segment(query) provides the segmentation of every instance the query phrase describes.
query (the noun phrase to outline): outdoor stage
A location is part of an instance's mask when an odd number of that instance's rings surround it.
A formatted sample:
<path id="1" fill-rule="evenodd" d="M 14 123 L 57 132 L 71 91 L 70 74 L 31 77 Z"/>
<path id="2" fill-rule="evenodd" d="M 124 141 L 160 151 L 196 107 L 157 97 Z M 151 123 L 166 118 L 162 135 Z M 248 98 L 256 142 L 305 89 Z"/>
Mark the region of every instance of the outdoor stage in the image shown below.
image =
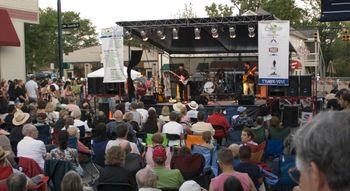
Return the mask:
<path id="1" fill-rule="evenodd" d="M 237 107 L 242 106 L 247 107 L 247 112 L 246 110 L 247 115 L 252 117 L 254 119 L 258 116 L 264 106 L 266 106 L 266 100 L 260 99 L 255 99 L 255 104 L 253 105 L 239 105 L 237 101 L 212 101 L 208 102 L 208 105 L 205 105 L 205 109 L 206 109 L 209 115 L 212 114 L 214 108 L 216 107 L 220 107 L 224 109 L 226 114 L 225 114 L 228 119 L 230 120 L 233 115 L 237 115 Z M 146 104 L 145 106 L 148 110 L 149 107 L 154 107 L 157 111 L 159 115 L 163 106 L 169 106 L 169 107 L 171 111 L 173 110 L 172 106 L 174 103 L 165 102 L 165 103 L 150 104 Z"/>

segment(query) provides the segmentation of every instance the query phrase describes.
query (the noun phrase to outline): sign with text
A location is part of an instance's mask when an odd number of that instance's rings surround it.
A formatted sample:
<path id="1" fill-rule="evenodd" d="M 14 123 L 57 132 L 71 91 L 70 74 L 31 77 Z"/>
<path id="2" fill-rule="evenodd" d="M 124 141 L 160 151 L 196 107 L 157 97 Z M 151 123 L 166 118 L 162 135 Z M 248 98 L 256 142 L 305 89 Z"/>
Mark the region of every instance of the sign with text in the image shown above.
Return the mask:
<path id="1" fill-rule="evenodd" d="M 288 78 L 289 70 L 289 21 L 259 21 L 258 26 L 259 37 L 258 41 L 259 59 L 259 85 L 282 86 L 288 86 L 289 82 Z"/>
<path id="2" fill-rule="evenodd" d="M 104 77 L 103 82 L 106 83 L 125 82 L 126 80 L 126 75 L 124 72 L 123 53 L 123 27 L 117 26 L 115 27 L 114 27 L 102 29 L 101 34 L 102 60 L 102 62 L 104 66 Z"/>
<path id="3" fill-rule="evenodd" d="M 66 24 L 62 24 L 62 29 L 65 29 L 78 28 L 80 27 L 80 23 L 64 23 Z"/>

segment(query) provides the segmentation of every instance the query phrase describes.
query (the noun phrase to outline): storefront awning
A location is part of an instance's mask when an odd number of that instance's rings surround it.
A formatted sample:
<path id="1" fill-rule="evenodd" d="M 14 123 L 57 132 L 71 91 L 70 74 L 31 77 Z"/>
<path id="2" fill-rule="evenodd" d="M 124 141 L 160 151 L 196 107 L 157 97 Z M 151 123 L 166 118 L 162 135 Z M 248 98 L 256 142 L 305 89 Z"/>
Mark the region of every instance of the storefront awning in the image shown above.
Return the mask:
<path id="1" fill-rule="evenodd" d="M 0 9 L 0 46 L 15 46 L 19 47 L 20 45 L 20 41 L 15 30 L 11 20 L 7 11 L 7 10 Z"/>

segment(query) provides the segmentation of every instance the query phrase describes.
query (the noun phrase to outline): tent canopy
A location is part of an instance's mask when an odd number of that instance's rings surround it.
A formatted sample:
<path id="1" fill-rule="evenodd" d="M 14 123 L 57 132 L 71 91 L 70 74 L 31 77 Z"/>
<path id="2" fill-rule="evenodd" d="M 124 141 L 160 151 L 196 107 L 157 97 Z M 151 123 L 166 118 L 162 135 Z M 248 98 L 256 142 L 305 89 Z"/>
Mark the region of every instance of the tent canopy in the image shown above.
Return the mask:
<path id="1" fill-rule="evenodd" d="M 93 72 L 88 74 L 87 77 L 89 78 L 93 78 L 104 77 L 104 68 L 101 68 Z M 141 76 L 141 73 L 134 70 L 131 70 L 131 77 L 133 80 Z M 124 66 L 124 73 L 126 77 L 127 75 L 126 76 L 127 71 L 127 67 Z"/>

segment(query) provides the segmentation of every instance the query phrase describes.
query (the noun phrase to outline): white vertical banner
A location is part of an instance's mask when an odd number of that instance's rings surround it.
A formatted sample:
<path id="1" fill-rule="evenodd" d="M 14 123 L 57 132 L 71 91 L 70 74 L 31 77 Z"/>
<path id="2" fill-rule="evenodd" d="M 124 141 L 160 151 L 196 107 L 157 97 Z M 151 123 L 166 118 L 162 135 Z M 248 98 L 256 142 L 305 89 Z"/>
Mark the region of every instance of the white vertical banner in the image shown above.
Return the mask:
<path id="1" fill-rule="evenodd" d="M 102 29 L 101 34 L 101 40 L 102 46 L 101 44 L 102 50 L 102 62 L 104 66 L 104 77 L 103 82 L 106 83 L 125 82 L 126 80 L 126 74 L 124 73 L 123 44 L 123 27 L 117 26 L 115 27 L 114 27 Z"/>
<path id="2" fill-rule="evenodd" d="M 259 21 L 258 26 L 258 33 L 259 67 L 259 85 L 282 86 L 289 86 L 289 36 L 290 28 L 289 21 L 271 20 L 273 21 Z"/>

